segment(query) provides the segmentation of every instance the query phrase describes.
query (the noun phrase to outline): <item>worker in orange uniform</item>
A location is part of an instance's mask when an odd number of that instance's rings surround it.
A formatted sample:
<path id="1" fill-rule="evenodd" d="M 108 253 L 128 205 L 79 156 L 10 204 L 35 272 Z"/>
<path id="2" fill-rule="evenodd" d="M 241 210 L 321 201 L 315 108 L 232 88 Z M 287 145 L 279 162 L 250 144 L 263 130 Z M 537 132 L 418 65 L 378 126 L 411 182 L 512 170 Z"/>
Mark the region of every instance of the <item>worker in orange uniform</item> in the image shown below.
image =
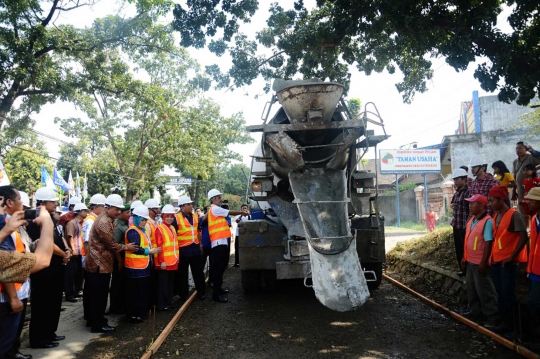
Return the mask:
<path id="1" fill-rule="evenodd" d="M 472 320 L 477 320 L 482 314 L 488 319 L 484 327 L 491 329 L 497 326 L 499 317 L 498 312 L 497 299 L 497 293 L 490 274 L 490 259 L 492 250 L 493 236 L 492 227 L 493 229 L 492 218 L 488 213 L 486 209 L 488 202 L 486 197 L 480 194 L 476 194 L 470 198 L 464 199 L 470 203 L 470 212 L 472 216 L 468 221 L 465 228 L 464 255 L 462 262 L 462 266 L 466 274 L 468 305 L 469 311 L 461 315 Z"/>
<path id="2" fill-rule="evenodd" d="M 217 189 L 213 189 L 208 192 L 208 198 L 211 203 L 211 207 L 207 214 L 208 222 L 208 227 L 211 244 L 213 261 L 212 275 L 213 289 L 213 300 L 222 303 L 227 303 L 228 299 L 223 296 L 229 292 L 227 289 L 222 288 L 223 278 L 223 274 L 227 266 L 228 250 L 228 239 L 231 235 L 230 229 L 226 217 L 230 215 L 247 215 L 248 211 L 235 211 L 221 208 L 222 202 L 221 192 Z"/>
<path id="3" fill-rule="evenodd" d="M 527 254 L 525 246 L 528 240 L 528 236 L 526 230 L 527 226 L 523 217 L 520 213 L 513 209 L 508 207 L 506 200 L 508 196 L 508 189 L 504 186 L 493 186 L 489 192 L 488 197 L 491 207 L 494 212 L 493 223 L 493 228 L 494 240 L 492 250 L 492 274 L 494 282 L 498 295 L 498 301 L 501 318 L 501 324 L 492 330 L 500 334 L 511 333 L 514 329 L 514 322 L 518 322 L 518 301 L 516 295 L 516 291 L 518 268 L 518 262 L 527 262 Z"/>
<path id="4" fill-rule="evenodd" d="M 530 210 L 535 212 L 531 219 L 530 228 L 530 252 L 529 254 L 527 270 L 529 282 L 529 297 L 528 302 L 532 315 L 532 332 L 536 329 L 540 327 L 540 243 L 540 217 L 540 187 L 536 187 L 531 189 L 525 197 L 528 201 L 528 205 Z M 540 345 L 536 338 L 532 338 L 534 343 L 531 349 L 535 351 L 540 350 Z"/>
<path id="5" fill-rule="evenodd" d="M 177 227 L 177 235 L 178 245 L 180 249 L 180 259 L 176 282 L 181 300 L 186 300 L 189 293 L 188 276 L 188 267 L 191 271 L 198 297 L 201 301 L 205 299 L 205 286 L 202 259 L 202 253 L 198 234 L 199 230 L 199 217 L 193 214 L 193 205 L 191 199 L 187 196 L 181 196 L 178 201 L 180 210 L 176 216 L 176 221 L 174 225 Z"/>
<path id="6" fill-rule="evenodd" d="M 163 207 L 161 212 L 163 221 L 156 229 L 155 235 L 156 247 L 161 248 L 161 252 L 154 255 L 154 260 L 158 278 L 158 293 L 157 297 L 158 305 L 158 310 L 164 310 L 173 309 L 177 307 L 173 305 L 173 292 L 175 272 L 178 268 L 179 258 L 179 250 L 176 232 L 176 228 L 172 225 L 175 219 L 176 213 L 174 207 L 169 204 Z"/>

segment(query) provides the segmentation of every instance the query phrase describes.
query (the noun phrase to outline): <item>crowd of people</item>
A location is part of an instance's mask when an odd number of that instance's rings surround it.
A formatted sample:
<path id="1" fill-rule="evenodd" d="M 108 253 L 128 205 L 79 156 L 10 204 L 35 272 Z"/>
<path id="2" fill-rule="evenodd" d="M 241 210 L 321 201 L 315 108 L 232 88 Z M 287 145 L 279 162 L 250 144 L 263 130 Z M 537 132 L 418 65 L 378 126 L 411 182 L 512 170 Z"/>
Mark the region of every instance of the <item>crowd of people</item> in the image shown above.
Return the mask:
<path id="1" fill-rule="evenodd" d="M 466 277 L 466 282 L 468 301 L 468 311 L 462 314 L 467 318 L 476 320 L 485 319 L 484 326 L 511 339 L 530 339 L 534 336 L 535 330 L 540 329 L 540 253 L 537 249 L 540 230 L 540 181 L 536 174 L 536 166 L 540 165 L 540 152 L 534 150 L 522 142 L 518 142 L 516 146 L 517 159 L 513 163 L 513 174 L 502 161 L 497 161 L 492 164 L 494 176 L 487 172 L 488 165 L 482 155 L 476 155 L 471 158 L 469 166 L 475 179 L 469 178 L 467 166 L 455 169 L 452 174 L 455 190 L 451 203 L 453 211 L 452 227 L 457 261 L 460 270 L 457 274 Z M 519 305 L 516 293 L 516 287 L 520 264 L 527 267 L 529 286 L 529 295 L 530 325 L 526 326 L 521 325 Z M 517 210 L 513 208 L 512 202 L 516 203 Z"/>
<path id="2" fill-rule="evenodd" d="M 56 190 L 46 187 L 38 189 L 34 195 L 36 208 L 32 210 L 28 195 L 12 186 L 0 186 L 0 358 L 29 359 L 33 356 L 19 353 L 20 339 L 29 299 L 32 307 L 29 329 L 29 339 L 31 348 L 55 348 L 65 337 L 57 333 L 63 297 L 70 302 L 76 302 L 82 297 L 86 325 L 93 333 L 109 333 L 115 331 L 106 319 L 107 303 L 110 297 L 109 313 L 126 314 L 127 322 L 138 323 L 144 321 L 151 307 L 163 311 L 174 308 L 189 295 L 188 272 L 191 271 L 199 300 L 206 300 L 204 269 L 206 262 L 210 263 L 210 280 L 213 301 L 226 304 L 228 289 L 223 287 L 223 275 L 229 260 L 231 240 L 231 216 L 236 216 L 237 223 L 249 218 L 248 208 L 245 204 L 240 211 L 229 210 L 219 190 L 213 189 L 208 192 L 209 205 L 205 210 L 195 209 L 189 196 L 179 197 L 179 210 L 169 204 L 163 206 L 155 199 L 126 204 L 118 194 L 108 195 L 96 194 L 91 197 L 88 206 L 75 197 L 69 201 L 69 212 L 61 215 Z"/>

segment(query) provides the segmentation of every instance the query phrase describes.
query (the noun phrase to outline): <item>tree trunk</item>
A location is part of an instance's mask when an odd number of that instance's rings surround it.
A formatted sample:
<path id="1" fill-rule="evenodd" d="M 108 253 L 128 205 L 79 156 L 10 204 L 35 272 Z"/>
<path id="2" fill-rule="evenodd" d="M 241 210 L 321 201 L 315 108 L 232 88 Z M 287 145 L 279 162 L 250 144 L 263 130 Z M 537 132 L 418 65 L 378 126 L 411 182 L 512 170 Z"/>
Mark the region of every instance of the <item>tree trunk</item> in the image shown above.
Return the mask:
<path id="1" fill-rule="evenodd" d="M 195 187 L 195 196 L 193 200 L 193 201 L 196 205 L 196 207 L 200 207 L 199 201 L 200 189 L 200 184 L 202 180 L 202 178 L 201 176 L 197 176 Z"/>
<path id="2" fill-rule="evenodd" d="M 132 184 L 133 184 L 131 180 L 128 180 L 126 183 L 126 203 L 131 203 L 134 196 L 134 194 L 135 194 L 132 188 Z"/>

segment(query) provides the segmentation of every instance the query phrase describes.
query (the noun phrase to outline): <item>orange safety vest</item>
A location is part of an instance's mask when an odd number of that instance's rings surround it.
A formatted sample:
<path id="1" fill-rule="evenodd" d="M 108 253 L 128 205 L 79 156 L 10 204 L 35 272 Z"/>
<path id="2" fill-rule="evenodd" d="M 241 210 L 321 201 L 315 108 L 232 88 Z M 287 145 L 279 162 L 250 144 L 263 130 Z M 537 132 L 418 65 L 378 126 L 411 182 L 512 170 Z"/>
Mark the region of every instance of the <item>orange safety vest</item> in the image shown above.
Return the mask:
<path id="1" fill-rule="evenodd" d="M 22 253 L 25 253 L 26 249 L 24 243 L 20 234 L 17 229 L 17 231 L 13 232 L 15 235 L 15 251 Z M 15 287 L 16 291 L 19 291 L 22 287 L 23 283 L 15 283 Z M 1 282 L 0 285 L 0 293 L 3 289 L 2 283 Z"/>
<path id="2" fill-rule="evenodd" d="M 166 266 L 170 266 L 174 265 L 178 263 L 179 255 L 179 251 L 177 242 L 173 231 L 166 224 L 162 224 L 157 227 L 163 237 L 162 252 Z M 155 263 L 158 263 L 158 253 L 154 254 Z"/>
<path id="3" fill-rule="evenodd" d="M 150 221 L 152 220 L 147 220 L 147 224 L 146 225 L 147 231 L 149 234 L 148 236 L 150 241 L 151 247 L 151 248 L 155 248 L 157 246 L 156 243 L 155 239 L 156 225 L 155 225 Z"/>
<path id="4" fill-rule="evenodd" d="M 467 262 L 478 265 L 481 263 L 486 243 L 484 237 L 484 230 L 486 223 L 492 217 L 488 215 L 481 219 L 477 222 L 472 230 L 470 229 L 474 218 L 473 216 L 467 223 L 466 230 L 464 248 L 464 258 Z"/>
<path id="5" fill-rule="evenodd" d="M 530 231 L 530 250 L 528 263 L 527 268 L 527 272 L 533 274 L 540 275 L 540 252 L 538 252 L 539 240 L 538 236 L 540 233 L 537 233 L 536 222 L 537 215 L 535 215 L 531 218 Z"/>
<path id="6" fill-rule="evenodd" d="M 148 267 L 150 259 L 150 255 L 141 254 L 143 255 L 136 254 L 130 251 L 125 251 L 125 267 L 133 269 L 144 269 Z M 145 232 L 140 229 L 134 225 L 133 225 L 128 228 L 125 234 L 125 243 L 129 244 L 127 233 L 131 230 L 135 230 L 139 233 L 140 241 L 139 248 L 146 248 L 150 249 L 151 244 L 149 239 Z"/>
<path id="7" fill-rule="evenodd" d="M 518 232 L 514 233 L 508 231 L 513 214 L 517 211 L 512 208 L 510 208 L 502 217 L 498 227 L 496 225 L 496 221 L 498 214 L 497 212 L 493 218 L 493 228 L 494 240 L 492 252 L 493 262 L 497 263 L 511 256 L 520 239 L 520 235 Z M 527 262 L 527 248 L 524 247 L 517 257 L 517 261 L 522 262 Z"/>
<path id="8" fill-rule="evenodd" d="M 208 229 L 211 242 L 213 242 L 217 240 L 231 237 L 230 229 L 228 223 L 224 217 L 218 217 L 212 214 L 212 208 L 216 205 L 212 205 L 208 213 Z"/>
<path id="9" fill-rule="evenodd" d="M 199 244 L 198 231 L 198 224 L 199 220 L 197 215 L 192 215 L 193 221 L 193 227 L 180 211 L 176 216 L 177 221 L 178 225 L 177 235 L 177 239 L 179 247 L 185 247 L 190 245 L 194 243 Z"/>

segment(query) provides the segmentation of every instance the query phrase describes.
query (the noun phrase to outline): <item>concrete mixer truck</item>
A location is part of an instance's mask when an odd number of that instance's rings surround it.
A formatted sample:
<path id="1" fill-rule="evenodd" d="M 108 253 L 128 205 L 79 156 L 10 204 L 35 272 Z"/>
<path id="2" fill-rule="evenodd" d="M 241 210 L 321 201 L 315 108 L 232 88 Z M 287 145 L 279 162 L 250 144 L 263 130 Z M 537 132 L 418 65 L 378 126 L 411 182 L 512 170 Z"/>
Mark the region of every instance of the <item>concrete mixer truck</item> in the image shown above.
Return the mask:
<path id="1" fill-rule="evenodd" d="M 252 220 L 239 224 L 239 254 L 243 290 L 247 292 L 274 290 L 278 280 L 304 278 L 304 285 L 312 285 L 316 296 L 322 304 L 335 311 L 347 311 L 359 308 L 369 297 L 369 291 L 380 284 L 385 257 L 384 240 L 384 219 L 377 210 L 377 173 L 361 169 L 361 160 L 368 150 L 379 143 L 388 138 L 381 118 L 375 105 L 371 103 L 366 104 L 363 111 L 353 116 L 342 96 L 344 87 L 338 83 L 324 82 L 318 79 L 291 81 L 276 79 L 273 84 L 274 94 L 263 110 L 262 124 L 247 127 L 248 132 L 262 132 L 262 138 L 253 156 L 250 176 Z"/>

